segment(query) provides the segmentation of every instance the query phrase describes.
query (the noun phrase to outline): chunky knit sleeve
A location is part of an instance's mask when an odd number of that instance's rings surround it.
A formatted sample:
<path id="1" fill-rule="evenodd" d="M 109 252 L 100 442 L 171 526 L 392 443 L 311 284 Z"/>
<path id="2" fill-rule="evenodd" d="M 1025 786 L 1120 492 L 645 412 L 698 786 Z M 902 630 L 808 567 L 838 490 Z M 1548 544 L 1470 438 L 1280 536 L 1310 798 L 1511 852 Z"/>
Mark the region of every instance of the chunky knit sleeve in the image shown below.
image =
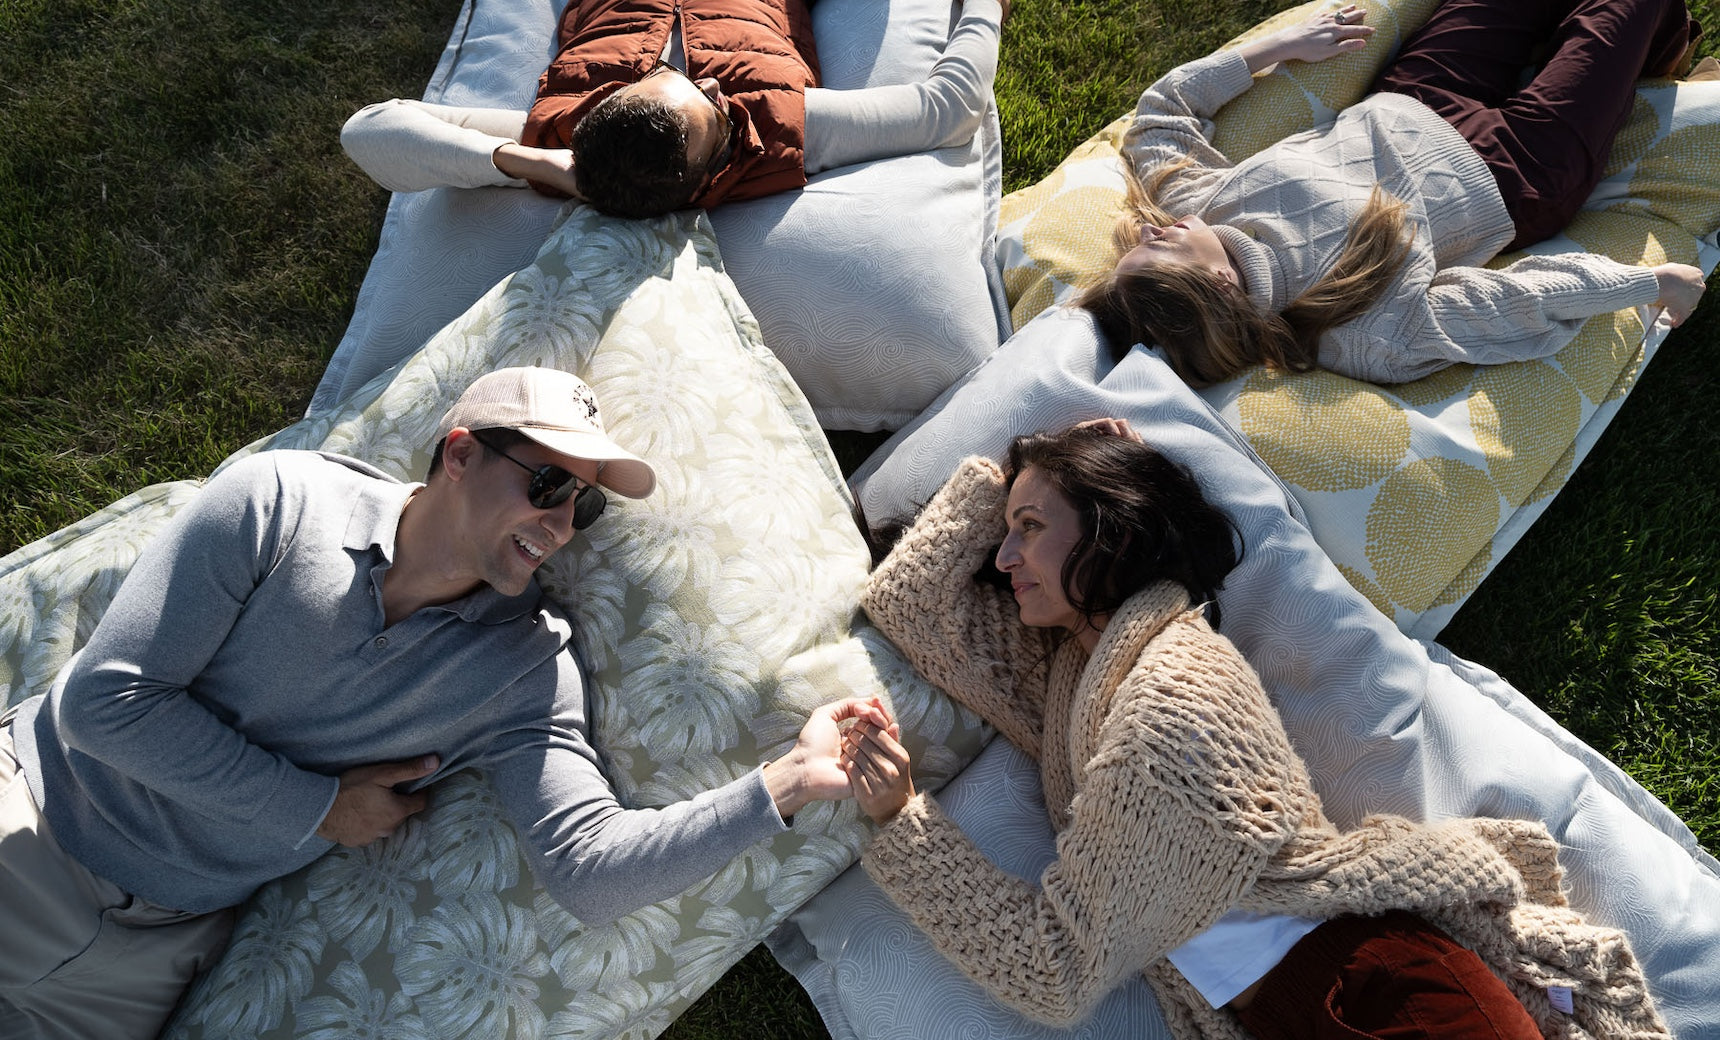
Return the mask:
<path id="1" fill-rule="evenodd" d="M 1321 346 L 1321 365 L 1345 375 L 1387 384 L 1415 379 L 1457 363 L 1489 365 L 1551 356 L 1572 341 L 1590 316 L 1655 302 L 1660 292 L 1652 269 L 1623 264 L 1598 254 L 1577 252 L 1527 256 L 1500 270 L 1455 266 L 1436 272 L 1424 293 L 1393 293 L 1388 304 L 1360 320 L 1328 332 Z"/>
<path id="2" fill-rule="evenodd" d="M 1145 653 L 1106 716 L 1095 752 L 1088 758 L 1069 824 L 1059 835 L 1056 858 L 1034 886 L 994 866 L 929 796 L 918 796 L 875 836 L 864 858 L 866 870 L 951 960 L 995 997 L 1036 1020 L 1059 1026 L 1079 1022 L 1119 982 L 1211 925 L 1247 891 L 1306 809 L 1290 791 L 1307 786 L 1282 730 L 1256 724 L 1271 707 L 1235 649 L 1189 621 L 1177 621 L 1173 657 Z"/>
<path id="3" fill-rule="evenodd" d="M 1191 160 L 1194 168 L 1173 187 L 1168 203 L 1178 205 L 1177 195 L 1188 192 L 1206 196 L 1212 188 L 1199 186 L 1214 179 L 1201 173 L 1227 169 L 1233 165 L 1212 143 L 1213 117 L 1226 103 L 1248 90 L 1254 81 L 1241 54 L 1227 49 L 1176 68 L 1147 88 L 1139 99 L 1134 119 L 1123 140 L 1122 154 L 1137 176 L 1143 177 L 1159 167 L 1185 160 Z"/>
<path id="4" fill-rule="evenodd" d="M 1003 535 L 1007 489 L 997 464 L 975 456 L 964 461 L 872 575 L 861 600 L 865 611 L 882 632 L 900 647 L 924 677 L 994 725 L 1009 740 L 1037 760 L 1041 741 L 1040 703 L 1050 648 L 1049 639 L 1021 624 L 1014 601 L 1000 589 L 976 582 L 974 576 L 992 556 Z"/>

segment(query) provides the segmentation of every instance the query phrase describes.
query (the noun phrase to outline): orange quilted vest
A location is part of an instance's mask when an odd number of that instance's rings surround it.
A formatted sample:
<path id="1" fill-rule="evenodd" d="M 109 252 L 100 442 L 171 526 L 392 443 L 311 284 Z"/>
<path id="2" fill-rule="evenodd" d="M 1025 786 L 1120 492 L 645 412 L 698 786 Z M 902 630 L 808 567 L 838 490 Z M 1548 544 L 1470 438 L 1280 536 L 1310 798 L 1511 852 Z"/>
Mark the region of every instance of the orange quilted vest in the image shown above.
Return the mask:
<path id="1" fill-rule="evenodd" d="M 603 98 L 650 72 L 667 45 L 675 19 L 681 20 L 689 76 L 716 78 L 728 98 L 737 136 L 732 162 L 694 202 L 704 208 L 723 201 L 753 198 L 804 186 L 804 89 L 818 85 L 819 75 L 810 14 L 805 0 L 570 0 L 558 26 L 559 52 L 541 77 L 522 137 L 523 143 L 539 147 L 567 148 L 574 125 Z"/>

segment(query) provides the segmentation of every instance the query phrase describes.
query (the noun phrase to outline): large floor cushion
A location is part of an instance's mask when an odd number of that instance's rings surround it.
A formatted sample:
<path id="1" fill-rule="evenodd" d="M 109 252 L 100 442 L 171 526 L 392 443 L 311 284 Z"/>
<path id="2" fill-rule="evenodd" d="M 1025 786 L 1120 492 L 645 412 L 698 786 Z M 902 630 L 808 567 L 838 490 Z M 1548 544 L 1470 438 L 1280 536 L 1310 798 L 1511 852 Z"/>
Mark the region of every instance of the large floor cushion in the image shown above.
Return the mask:
<path id="1" fill-rule="evenodd" d="M 992 258 L 1001 180 L 1001 146 L 994 112 L 970 144 L 825 171 L 800 192 L 722 206 L 711 212 L 725 265 L 760 324 L 764 341 L 782 359 L 826 429 L 891 430 L 906 423 L 943 389 L 989 354 L 1006 333 L 1007 317 Z M 504 276 L 528 263 L 563 208 L 526 190 L 488 188 L 395 194 L 347 334 L 337 348 L 310 407 L 312 414 L 332 406 L 411 353 Z M 468 0 L 424 98 L 451 104 L 524 108 L 549 57 L 560 3 L 543 0 Z M 838 89 L 920 81 L 936 62 L 953 22 L 949 0 L 820 0 L 812 10 L 825 85 Z"/>
<path id="2" fill-rule="evenodd" d="M 1220 594 L 1223 628 L 1259 673 L 1334 820 L 1343 826 L 1379 810 L 1430 819 L 1471 814 L 1544 820 L 1559 842 L 1570 898 L 1585 914 L 1628 931 L 1663 1011 L 1679 1037 L 1720 1035 L 1720 867 L 1672 812 L 1612 763 L 1574 738 L 1496 674 L 1403 633 L 1349 582 L 1314 539 L 1298 501 L 1228 422 L 1151 353 L 1135 350 L 1115 364 L 1086 313 L 1055 308 L 1034 319 L 918 422 L 898 433 L 852 478 L 867 516 L 882 520 L 914 514 L 969 453 L 1001 458 L 1011 436 L 1101 416 L 1123 416 L 1152 444 L 1191 469 L 1207 495 L 1236 521 L 1244 544 L 1243 558 Z M 802 909 L 772 941 L 773 949 L 804 983 L 837 1037 L 1052 1036 L 995 1004 L 948 964 L 857 868 Z M 964 772 L 940 800 L 1001 864 L 1033 880 L 1053 852 L 1033 765 L 988 747 L 983 773 Z M 1146 988 L 1131 984 L 1068 1036 L 1166 1036 Z"/>
<path id="3" fill-rule="evenodd" d="M 1552 499 L 1603 431 L 1666 333 L 1644 309 L 1594 317 L 1571 345 L 1549 359 L 1485 368 L 1458 366 L 1414 382 L 1384 388 L 1323 371 L 1283 377 L 1256 369 L 1202 393 L 1294 490 L 1317 537 L 1346 576 L 1407 633 L 1434 636 Z M 1720 83 L 1643 82 L 1632 118 L 1615 144 L 1607 176 L 1565 235 L 1533 247 L 1534 253 L 1584 249 L 1645 265 L 1671 260 L 1715 266 L 1714 230 L 1720 226 L 1720 180 L 1714 176 L 1713 149 L 1720 140 Z M 1130 120 L 1125 115 L 1078 148 L 1042 182 L 1006 197 L 997 251 L 1017 328 L 1101 277 L 1115 261 L 1109 238 L 1124 197 L 1118 146 Z M 1358 98 L 1407 33 L 1427 17 L 1437 0 L 1363 0 L 1368 23 L 1380 29 L 1364 53 L 1313 65 L 1280 65 L 1218 115 L 1215 142 L 1232 159 L 1247 157 L 1286 134 L 1312 126 Z M 1317 4 L 1284 12 L 1245 34 L 1248 39 L 1307 17 Z"/>
<path id="4" fill-rule="evenodd" d="M 856 609 L 869 558 L 850 517 L 851 501 L 809 406 L 761 341 L 757 325 L 719 265 L 708 221 L 691 212 L 650 222 L 611 221 L 581 209 L 553 234 L 535 261 L 485 296 L 413 358 L 354 398 L 247 449 L 315 447 L 360 456 L 401 477 L 422 476 L 440 415 L 472 378 L 495 367 L 536 363 L 575 370 L 597 389 L 612 434 L 654 463 L 660 486 L 646 501 L 616 501 L 602 519 L 544 567 L 544 586 L 568 608 L 590 676 L 594 741 L 625 804 L 659 806 L 720 784 L 785 751 L 814 706 L 852 694 L 885 696 L 914 732 L 926 783 L 937 787 L 977 752 L 989 731 L 923 683 Z M 386 841 L 361 850 L 340 850 L 261 890 L 245 908 L 227 955 L 191 994 L 167 1035 L 178 1040 L 382 1035 L 444 1038 L 649 1037 L 855 858 L 863 834 L 852 805 L 814 805 L 797 814 L 791 831 L 756 848 L 682 895 L 603 927 L 584 927 L 538 889 L 484 779 L 468 772 L 437 786 L 430 809 Z M 197 491 L 191 481 L 150 490 L 0 562 L 0 601 L 15 606 L 0 646 L 12 700 L 40 689 L 82 641 L 150 533 Z"/>

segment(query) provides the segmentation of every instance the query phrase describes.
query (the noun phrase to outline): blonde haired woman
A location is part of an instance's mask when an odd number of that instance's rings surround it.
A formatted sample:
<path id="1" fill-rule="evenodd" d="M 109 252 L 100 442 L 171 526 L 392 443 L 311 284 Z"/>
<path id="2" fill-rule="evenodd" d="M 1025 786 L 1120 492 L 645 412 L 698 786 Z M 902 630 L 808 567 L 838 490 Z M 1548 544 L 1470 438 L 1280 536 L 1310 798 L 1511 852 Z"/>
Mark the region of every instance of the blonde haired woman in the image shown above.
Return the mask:
<path id="1" fill-rule="evenodd" d="M 1415 379 L 1457 362 L 1488 364 L 1546 356 L 1565 346 L 1589 316 L 1639 305 L 1661 305 L 1675 326 L 1691 313 L 1705 288 L 1700 270 L 1680 263 L 1634 268 L 1588 252 L 1527 257 L 1498 272 L 1480 267 L 1504 250 L 1532 244 L 1561 231 L 1602 177 L 1612 140 L 1632 110 L 1635 79 L 1675 71 L 1700 30 L 1680 0 L 1445 0 L 1374 84 L 1374 92 L 1325 126 L 1287 138 L 1234 166 L 1212 146 L 1210 117 L 1252 85 L 1252 74 L 1283 61 L 1316 62 L 1361 50 L 1372 33 L 1355 5 L 1179 67 L 1144 91 L 1122 151 L 1133 180 L 1130 217 L 1118 235 L 1123 256 L 1110 276 L 1081 297 L 1119 356 L 1139 341 L 1160 347 L 1180 376 L 1196 387 L 1224 380 L 1257 363 L 1292 372 L 1319 367 L 1384 384 Z M 1525 85 L 1523 74 L 1544 50 L 1549 54 Z"/>

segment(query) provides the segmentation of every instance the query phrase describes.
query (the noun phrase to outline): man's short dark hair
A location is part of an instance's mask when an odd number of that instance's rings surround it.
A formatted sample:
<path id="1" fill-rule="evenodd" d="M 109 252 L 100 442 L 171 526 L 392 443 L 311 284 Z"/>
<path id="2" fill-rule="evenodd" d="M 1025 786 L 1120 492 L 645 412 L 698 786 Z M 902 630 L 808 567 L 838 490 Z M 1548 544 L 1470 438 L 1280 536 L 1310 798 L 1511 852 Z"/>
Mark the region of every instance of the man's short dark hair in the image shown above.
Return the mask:
<path id="1" fill-rule="evenodd" d="M 702 182 L 702 171 L 690 169 L 687 156 L 688 129 L 679 111 L 657 98 L 624 91 L 605 99 L 576 125 L 570 143 L 579 190 L 588 203 L 607 215 L 633 219 L 654 217 L 689 205 Z"/>
<path id="2" fill-rule="evenodd" d="M 530 439 L 516 429 L 504 427 L 490 427 L 472 432 L 484 438 L 478 442 L 487 456 L 499 451 L 506 452 Z M 426 478 L 426 482 L 442 468 L 446 436 L 435 445 Z"/>

